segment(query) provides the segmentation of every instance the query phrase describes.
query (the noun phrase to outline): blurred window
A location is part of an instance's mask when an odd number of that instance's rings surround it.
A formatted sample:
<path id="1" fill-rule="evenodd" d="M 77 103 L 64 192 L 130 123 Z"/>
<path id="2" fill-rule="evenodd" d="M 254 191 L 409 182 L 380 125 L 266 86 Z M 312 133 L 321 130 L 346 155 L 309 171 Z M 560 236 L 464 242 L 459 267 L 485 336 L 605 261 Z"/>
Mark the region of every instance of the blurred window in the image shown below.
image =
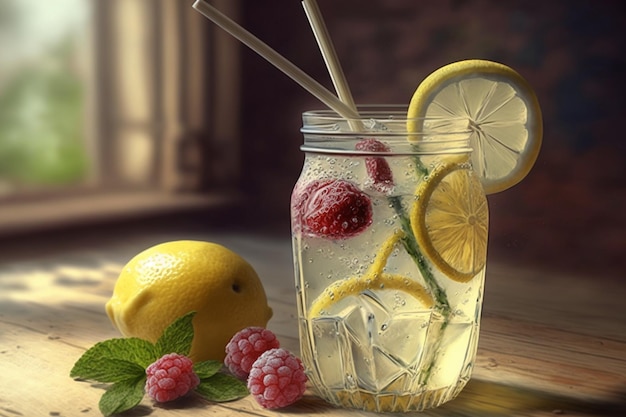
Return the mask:
<path id="1" fill-rule="evenodd" d="M 87 31 L 90 14 L 90 3 L 83 0 L 57 0 L 53 2 L 43 2 L 35 0 L 3 0 L 0 4 L 0 197 L 50 186 L 65 186 L 86 183 L 93 173 L 93 157 L 86 132 L 86 107 L 89 91 L 87 78 L 90 68 Z"/>
<path id="2" fill-rule="evenodd" d="M 127 192 L 153 192 L 172 196 L 180 192 L 195 193 L 227 189 L 238 183 L 238 44 L 192 9 L 193 0 L 0 0 L 0 209 L 8 205 L 45 198 L 47 203 L 62 197 Z M 238 13 L 238 1 L 216 0 L 215 4 L 230 15 Z"/>

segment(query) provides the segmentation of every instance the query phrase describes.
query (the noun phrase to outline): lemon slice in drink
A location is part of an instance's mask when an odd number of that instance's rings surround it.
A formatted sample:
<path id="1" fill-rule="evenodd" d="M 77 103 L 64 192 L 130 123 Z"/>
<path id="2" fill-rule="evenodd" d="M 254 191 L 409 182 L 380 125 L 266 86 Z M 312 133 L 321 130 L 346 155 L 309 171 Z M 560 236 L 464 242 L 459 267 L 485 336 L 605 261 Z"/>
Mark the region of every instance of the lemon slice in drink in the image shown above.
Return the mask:
<path id="1" fill-rule="evenodd" d="M 419 301 L 425 308 L 431 308 L 434 302 L 431 296 L 425 288 L 420 284 L 409 278 L 397 274 L 382 273 L 370 276 L 355 276 L 344 280 L 338 281 L 326 287 L 322 293 L 314 302 L 309 310 L 309 318 L 317 317 L 336 303 L 350 296 L 356 296 L 367 290 L 395 290 L 409 294 Z"/>
<path id="2" fill-rule="evenodd" d="M 487 194 L 495 193 L 509 188 L 521 181 L 528 173 L 536 160 L 541 144 L 543 131 L 541 111 L 535 94 L 530 86 L 516 71 L 502 64 L 484 60 L 465 60 L 446 65 L 429 75 L 418 87 L 411 100 L 408 111 L 408 133 L 419 132 L 426 141 L 429 135 L 440 137 L 446 133 L 468 128 L 471 130 L 472 164 L 479 176 Z"/>
<path id="3" fill-rule="evenodd" d="M 488 210 L 487 201 L 480 181 L 467 164 L 451 163 L 436 167 L 419 186 L 416 192 L 416 200 L 410 213 L 411 225 L 418 244 L 434 265 L 451 279 L 460 282 L 468 282 L 485 266 L 486 258 L 488 227 Z"/>
<path id="4" fill-rule="evenodd" d="M 325 288 L 310 306 L 308 314 L 309 318 L 314 318 L 321 315 L 336 303 L 350 296 L 356 296 L 367 290 L 396 290 L 409 294 L 427 308 L 431 308 L 434 303 L 432 296 L 421 284 L 409 278 L 399 275 L 384 272 L 384 268 L 389 257 L 396 244 L 404 235 L 403 231 L 398 230 L 384 242 L 373 263 L 362 276 L 355 276 L 337 281 Z"/>

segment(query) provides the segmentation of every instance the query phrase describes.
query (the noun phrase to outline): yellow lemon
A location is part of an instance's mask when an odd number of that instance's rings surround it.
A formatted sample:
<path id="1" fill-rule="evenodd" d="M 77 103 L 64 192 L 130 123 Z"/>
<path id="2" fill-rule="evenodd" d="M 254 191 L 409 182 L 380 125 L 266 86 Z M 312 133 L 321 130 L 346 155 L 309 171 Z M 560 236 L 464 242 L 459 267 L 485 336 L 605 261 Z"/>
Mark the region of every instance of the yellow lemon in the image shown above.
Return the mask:
<path id="1" fill-rule="evenodd" d="M 409 133 L 419 133 L 419 135 L 409 136 L 409 140 L 432 137 L 437 138 L 467 129 L 471 131 L 470 144 L 472 148 L 472 165 L 479 176 L 487 194 L 503 191 L 518 183 L 526 176 L 534 164 L 540 149 L 543 131 L 541 111 L 535 93 L 522 76 L 509 67 L 496 62 L 484 60 L 464 60 L 447 65 L 435 71 L 420 83 L 411 100 L 407 115 L 408 120 L 407 127 Z"/>
<path id="2" fill-rule="evenodd" d="M 260 326 L 265 327 L 272 315 L 262 283 L 251 265 L 234 252 L 218 244 L 200 241 L 183 240 L 163 243 L 152 247 L 138 254 L 125 265 L 118 278 L 111 298 L 106 305 L 106 312 L 113 323 L 126 337 L 138 337 L 155 343 L 165 328 L 178 318 L 191 311 L 197 312 L 193 321 L 194 335 L 190 357 L 195 361 L 212 360 L 224 360 L 226 344 L 235 333 L 248 326 Z"/>
<path id="3" fill-rule="evenodd" d="M 417 199 L 410 214 L 412 228 L 418 244 L 434 265 L 454 281 L 467 282 L 485 267 L 488 233 L 488 204 L 481 184 L 467 164 L 451 163 L 441 165 L 433 170 L 417 189 L 416 194 Z"/>

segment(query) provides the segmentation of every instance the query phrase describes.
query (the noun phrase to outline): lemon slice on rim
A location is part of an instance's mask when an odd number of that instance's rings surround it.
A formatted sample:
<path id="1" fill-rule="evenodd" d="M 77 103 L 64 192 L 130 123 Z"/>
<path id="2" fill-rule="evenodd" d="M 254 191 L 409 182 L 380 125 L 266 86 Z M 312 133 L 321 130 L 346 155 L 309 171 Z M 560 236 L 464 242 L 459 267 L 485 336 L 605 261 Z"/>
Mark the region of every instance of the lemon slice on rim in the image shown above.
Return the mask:
<path id="1" fill-rule="evenodd" d="M 417 199 L 412 208 L 410 215 L 412 229 L 419 245 L 434 265 L 451 279 L 460 282 L 467 282 L 485 267 L 488 230 L 488 210 L 487 201 L 479 179 L 466 164 L 453 163 L 436 167 L 418 187 L 416 194 Z"/>
<path id="2" fill-rule="evenodd" d="M 420 132 L 425 141 L 429 135 L 438 136 L 467 128 L 471 129 L 472 165 L 479 176 L 487 194 L 495 193 L 512 187 L 526 176 L 535 162 L 541 145 L 543 132 L 541 111 L 535 94 L 524 78 L 511 68 L 496 62 L 484 60 L 464 60 L 447 65 L 431 73 L 417 88 L 411 100 L 407 114 L 409 121 L 407 127 L 409 133 Z"/>
<path id="3" fill-rule="evenodd" d="M 400 230 L 396 230 L 383 244 L 374 261 L 364 275 L 352 277 L 337 281 L 325 288 L 321 294 L 314 300 L 309 309 L 308 314 L 309 318 L 314 318 L 319 316 L 333 305 L 350 296 L 356 296 L 367 290 L 398 290 L 409 294 L 429 309 L 433 306 L 434 300 L 427 290 L 419 283 L 409 278 L 396 274 L 387 273 L 383 270 L 390 255 L 396 244 L 405 234 Z"/>

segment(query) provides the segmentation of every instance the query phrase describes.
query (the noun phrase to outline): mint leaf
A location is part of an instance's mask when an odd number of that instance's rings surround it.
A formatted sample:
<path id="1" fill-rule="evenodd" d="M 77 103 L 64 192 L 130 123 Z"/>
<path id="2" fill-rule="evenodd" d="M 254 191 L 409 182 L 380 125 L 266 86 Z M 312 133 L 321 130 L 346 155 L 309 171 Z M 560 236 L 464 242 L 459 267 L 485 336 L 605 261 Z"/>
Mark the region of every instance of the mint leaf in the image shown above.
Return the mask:
<path id="1" fill-rule="evenodd" d="M 188 356 L 191 349 L 191 346 L 194 335 L 194 331 L 192 322 L 195 312 L 190 312 L 176 320 L 166 328 L 161 336 L 157 341 L 156 346 L 157 351 L 160 357 L 166 354 L 175 353 Z"/>
<path id="2" fill-rule="evenodd" d="M 138 338 L 115 338 L 98 343 L 86 351 L 77 361 L 70 372 L 70 376 L 74 378 L 81 378 L 90 379 L 87 375 L 92 373 L 94 366 L 93 362 L 99 361 L 105 359 L 120 360 L 134 363 L 145 369 L 149 365 L 158 359 L 155 347 L 152 343 Z"/>
<path id="3" fill-rule="evenodd" d="M 144 396 L 144 390 L 146 379 L 145 375 L 142 377 L 120 381 L 111 386 L 103 395 L 100 400 L 99 405 L 100 410 L 105 417 L 131 409 L 140 403 Z"/>
<path id="4" fill-rule="evenodd" d="M 209 360 L 201 362 L 194 364 L 193 369 L 196 374 L 201 380 L 204 379 L 209 378 L 216 374 L 222 367 L 222 362 L 213 360 Z"/>
<path id="5" fill-rule="evenodd" d="M 232 401 L 247 396 L 249 393 L 246 384 L 242 381 L 230 375 L 221 373 L 217 373 L 212 376 L 213 377 L 202 379 L 200 383 L 196 388 L 195 391 L 209 401 L 220 402 Z"/>
<path id="6" fill-rule="evenodd" d="M 93 380 L 104 383 L 118 382 L 131 379 L 137 378 L 145 375 L 145 368 L 135 363 L 126 360 L 107 358 L 96 358 L 84 364 L 76 371 L 74 376 L 84 379 Z"/>

